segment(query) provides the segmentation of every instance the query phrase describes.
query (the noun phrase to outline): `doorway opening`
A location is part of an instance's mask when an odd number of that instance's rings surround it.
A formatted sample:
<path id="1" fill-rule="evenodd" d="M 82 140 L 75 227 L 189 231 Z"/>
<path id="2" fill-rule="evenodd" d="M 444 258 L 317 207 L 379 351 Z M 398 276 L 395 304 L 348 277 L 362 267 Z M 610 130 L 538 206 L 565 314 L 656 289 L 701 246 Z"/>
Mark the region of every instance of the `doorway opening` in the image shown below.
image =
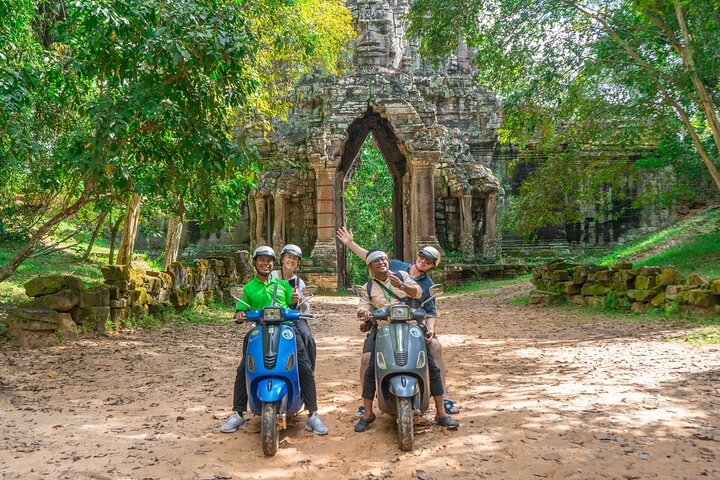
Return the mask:
<path id="1" fill-rule="evenodd" d="M 347 228 L 353 231 L 355 242 L 367 249 L 377 248 L 387 252 L 390 258 L 394 258 L 393 231 L 393 177 L 380 151 L 373 143 L 372 135 L 368 135 L 361 147 L 357 159 L 346 174 L 344 190 L 344 205 Z M 365 262 L 351 252 L 346 252 L 345 267 L 350 285 L 366 283 L 368 277 Z"/>

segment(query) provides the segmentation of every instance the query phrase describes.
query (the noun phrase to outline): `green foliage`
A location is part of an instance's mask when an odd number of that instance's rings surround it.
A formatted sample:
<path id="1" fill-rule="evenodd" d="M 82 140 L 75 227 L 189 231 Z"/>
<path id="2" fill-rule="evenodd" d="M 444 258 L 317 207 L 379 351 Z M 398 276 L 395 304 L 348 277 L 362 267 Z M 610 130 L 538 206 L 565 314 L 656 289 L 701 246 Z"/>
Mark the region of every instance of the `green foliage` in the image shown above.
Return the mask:
<path id="1" fill-rule="evenodd" d="M 708 166 L 700 163 L 698 154 L 705 151 L 717 164 L 720 133 L 705 116 L 718 111 L 715 100 L 720 92 L 720 24 L 716 19 L 720 8 L 715 0 L 691 2 L 588 2 L 556 0 L 523 1 L 519 0 L 416 0 L 410 8 L 410 34 L 420 39 L 423 52 L 440 56 L 456 50 L 459 36 L 475 49 L 479 83 L 502 96 L 505 122 L 500 131 L 502 141 L 513 142 L 519 149 L 518 162 L 537 166 L 509 207 L 507 223 L 526 236 L 545 226 L 581 221 L 591 210 L 599 217 L 607 216 L 617 204 L 627 203 L 633 192 L 652 172 L 664 185 L 660 192 L 652 190 L 638 201 L 663 203 L 716 193 L 720 185 L 713 186 Z M 689 41 L 683 38 L 675 4 L 681 9 L 690 32 Z M 709 94 L 710 102 L 701 102 L 703 88 Z M 694 55 L 694 68 L 689 68 L 688 55 Z"/>
<path id="2" fill-rule="evenodd" d="M 377 248 L 386 251 L 392 258 L 393 240 L 392 204 L 393 178 L 380 151 L 373 146 L 372 139 L 368 137 L 361 148 L 360 164 L 349 182 L 345 191 L 345 206 L 347 227 L 353 231 L 355 242 L 369 249 Z M 349 266 L 348 270 L 353 283 L 361 284 L 366 282 L 368 277 L 367 268 L 364 262 L 355 255 L 349 255 Z"/>
<path id="3" fill-rule="evenodd" d="M 257 120 L 280 113 L 266 101 L 275 96 L 281 83 L 285 92 L 305 73 L 319 68 L 336 73 L 341 51 L 352 33 L 348 13 L 338 0 L 249 0 L 165 1 L 153 0 L 1 1 L 0 30 L 0 176 L 4 182 L 0 194 L 0 232 L 5 237 L 30 234 L 30 247 L 45 239 L 63 219 L 77 214 L 79 210 L 108 211 L 114 203 L 124 204 L 131 192 L 140 194 L 151 208 L 173 215 L 182 212 L 200 222 L 214 220 L 217 227 L 237 222 L 243 197 L 257 175 L 257 150 L 247 143 L 246 127 Z M 15 265 L 0 270 L 0 281 L 6 277 Z"/>

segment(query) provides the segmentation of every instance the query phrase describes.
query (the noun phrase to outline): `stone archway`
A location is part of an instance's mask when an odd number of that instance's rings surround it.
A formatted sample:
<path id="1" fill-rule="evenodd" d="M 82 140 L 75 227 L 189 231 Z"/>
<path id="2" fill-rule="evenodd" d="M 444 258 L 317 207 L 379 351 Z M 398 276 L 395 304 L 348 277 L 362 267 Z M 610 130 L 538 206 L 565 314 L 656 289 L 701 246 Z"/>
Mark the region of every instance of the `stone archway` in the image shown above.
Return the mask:
<path id="1" fill-rule="evenodd" d="M 417 46 L 406 41 L 404 16 L 409 8 L 409 0 L 348 0 L 347 4 L 356 22 L 358 37 L 353 46 L 352 67 L 348 74 L 339 78 L 315 77 L 298 86 L 296 98 L 286 120 L 275 123 L 271 136 L 258 135 L 257 144 L 262 157 L 267 163 L 262 180 L 251 197 L 250 222 L 251 243 L 256 246 L 261 240 L 275 246 L 292 241 L 311 253 L 302 268 L 314 275 L 313 282 L 330 287 L 337 286 L 344 261 L 341 245 L 335 239 L 335 229 L 343 224 L 343 181 L 367 135 L 372 134 L 394 178 L 394 246 L 399 257 L 410 261 L 418 247 L 429 244 L 458 253 L 469 260 L 496 258 L 500 252 L 495 223 L 503 202 L 504 192 L 488 167 L 492 162 L 501 117 L 500 108 L 493 94 L 478 87 L 473 80 L 467 59 L 471 53 L 462 45 L 438 67 L 420 58 Z"/>
<path id="2" fill-rule="evenodd" d="M 408 171 L 406 159 L 398 145 L 398 140 L 391 128 L 390 122 L 369 107 L 366 112 L 348 127 L 348 137 L 338 165 L 335 180 L 335 204 L 337 208 L 335 222 L 337 228 L 346 224 L 346 217 L 344 195 L 349 173 L 355 168 L 358 161 L 361 147 L 368 135 L 372 135 L 376 145 L 381 152 L 393 179 L 392 203 L 393 209 L 393 248 L 395 256 L 402 258 L 406 233 L 403 227 L 404 221 L 408 214 L 405 210 L 405 177 Z M 343 245 L 339 245 L 337 256 L 338 275 L 339 281 L 347 287 L 351 286 L 345 271 L 347 253 Z"/>

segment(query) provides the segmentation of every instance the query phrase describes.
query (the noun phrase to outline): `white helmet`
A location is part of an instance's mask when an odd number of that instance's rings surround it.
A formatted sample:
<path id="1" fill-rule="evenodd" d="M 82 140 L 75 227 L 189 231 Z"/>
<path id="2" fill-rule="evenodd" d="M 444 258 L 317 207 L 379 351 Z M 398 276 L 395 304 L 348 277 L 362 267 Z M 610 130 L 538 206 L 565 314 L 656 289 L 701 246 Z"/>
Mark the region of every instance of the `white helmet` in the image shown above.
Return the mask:
<path id="1" fill-rule="evenodd" d="M 281 258 L 285 253 L 289 253 L 295 256 L 300 260 L 302 260 L 302 251 L 299 246 L 292 244 L 287 244 L 282 248 L 281 253 Z"/>
<path id="2" fill-rule="evenodd" d="M 274 250 L 270 247 L 268 246 L 261 246 L 257 248 L 256 248 L 254 252 L 253 253 L 253 261 L 257 259 L 258 256 L 269 256 L 273 258 L 274 261 L 276 258 L 276 254 Z"/>
<path id="3" fill-rule="evenodd" d="M 441 260 L 441 255 L 439 251 L 434 247 L 430 246 L 427 246 L 420 249 L 418 253 L 421 254 L 435 262 L 435 267 L 439 267 Z"/>

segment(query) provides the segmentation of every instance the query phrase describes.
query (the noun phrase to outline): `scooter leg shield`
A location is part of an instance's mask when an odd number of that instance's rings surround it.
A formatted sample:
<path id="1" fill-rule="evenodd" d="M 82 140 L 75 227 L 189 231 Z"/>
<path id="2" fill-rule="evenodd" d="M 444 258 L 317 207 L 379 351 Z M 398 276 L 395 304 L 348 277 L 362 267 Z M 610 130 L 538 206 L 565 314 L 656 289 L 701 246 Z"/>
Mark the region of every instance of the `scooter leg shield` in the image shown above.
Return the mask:
<path id="1" fill-rule="evenodd" d="M 397 397 L 415 397 L 419 392 L 419 384 L 417 379 L 411 376 L 405 375 L 397 375 L 390 378 L 388 385 L 390 393 Z"/>
<path id="2" fill-rule="evenodd" d="M 256 393 L 260 401 L 265 402 L 274 402 L 278 401 L 288 394 L 287 384 L 283 380 L 277 379 L 267 378 L 259 381 Z"/>

